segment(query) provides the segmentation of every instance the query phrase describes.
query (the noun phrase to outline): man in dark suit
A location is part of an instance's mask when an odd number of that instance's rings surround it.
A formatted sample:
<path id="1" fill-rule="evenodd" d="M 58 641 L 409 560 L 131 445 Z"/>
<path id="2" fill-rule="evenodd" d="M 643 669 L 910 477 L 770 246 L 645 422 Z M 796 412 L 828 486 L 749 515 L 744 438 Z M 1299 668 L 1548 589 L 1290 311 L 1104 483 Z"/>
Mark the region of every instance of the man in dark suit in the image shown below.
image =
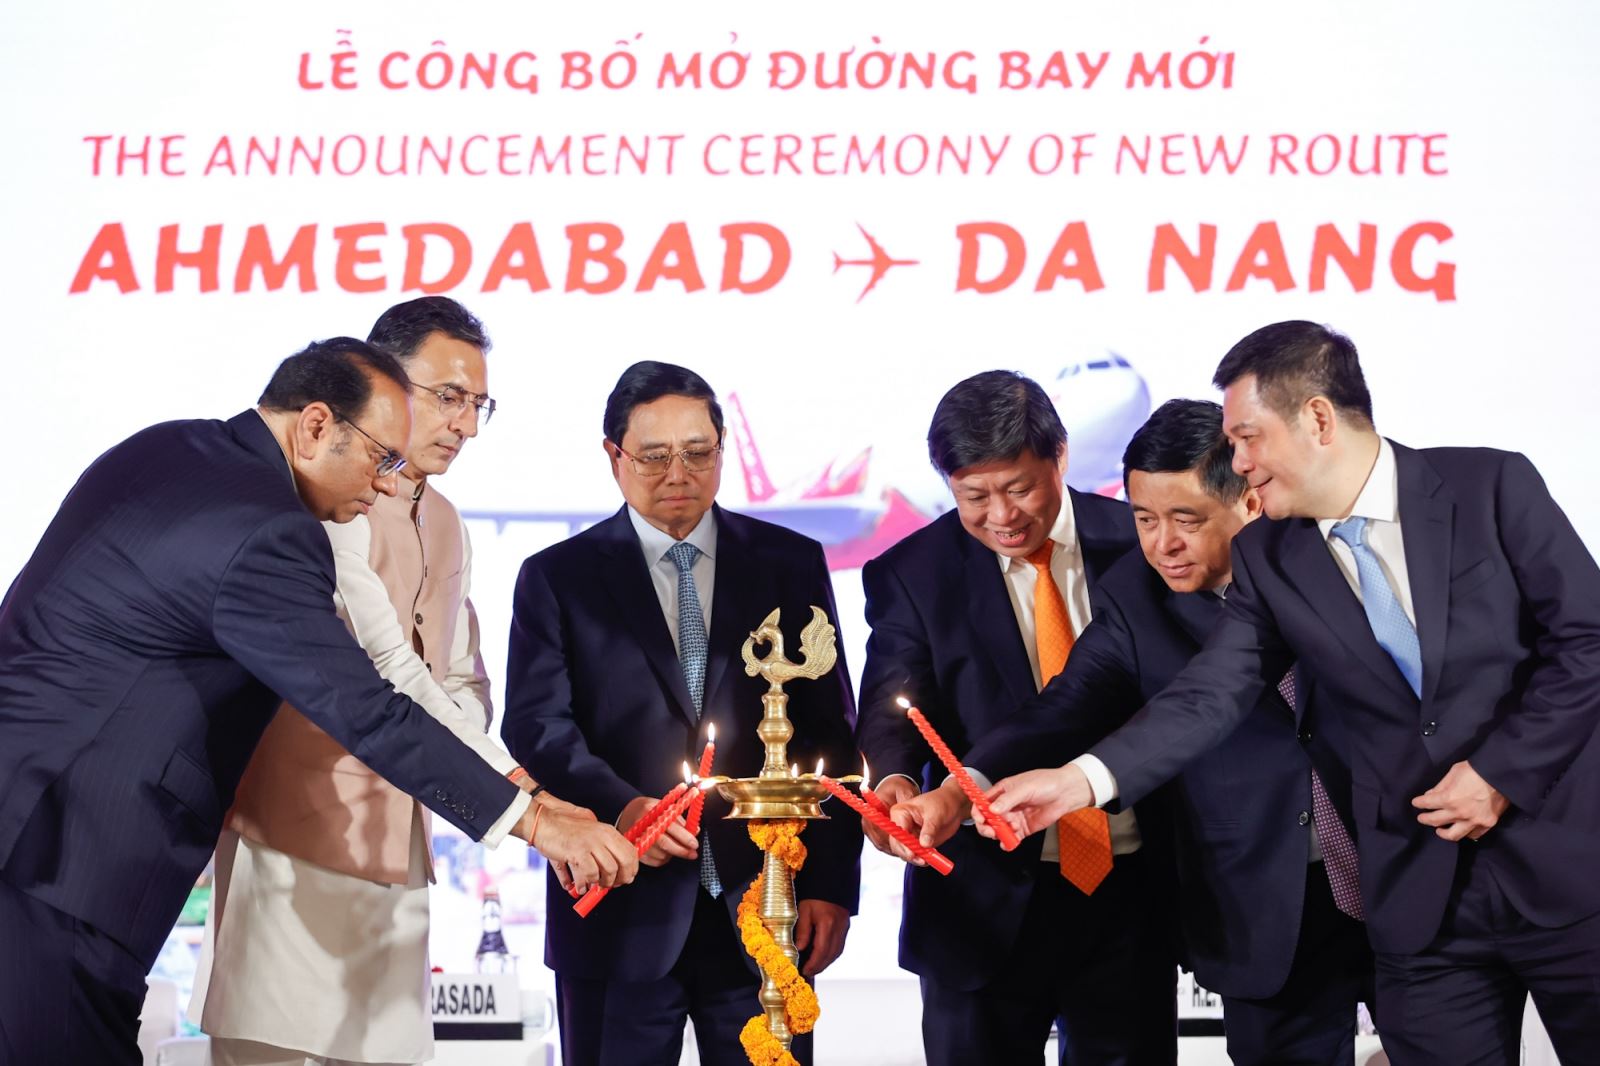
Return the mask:
<path id="1" fill-rule="evenodd" d="M 606 403 L 604 447 L 626 504 L 617 514 L 527 560 L 518 579 L 510 644 L 503 736 L 510 751 L 552 789 L 625 830 L 681 776 L 680 761 L 696 763 L 709 725 L 716 726 L 716 773 L 738 777 L 758 775 L 766 753 L 757 735 L 765 681 L 745 675 L 739 651 L 747 635 L 776 607 L 791 649 L 814 604 L 838 620 L 821 545 L 793 532 L 714 506 L 722 469 L 723 415 L 709 384 L 691 370 L 659 362 L 639 362 L 625 371 Z M 678 1063 L 685 1020 L 693 1020 L 702 1063 L 744 1063 L 738 1032 L 759 1010 L 759 982 L 733 925 L 737 900 L 759 869 L 760 855 L 741 822 L 721 819 L 721 801 L 712 796 L 698 841 L 679 821 L 647 855 L 637 884 L 612 895 L 584 919 L 553 880 L 549 883 L 546 963 L 556 972 L 563 1060 L 571 1066 Z M 839 956 L 858 897 L 861 836 L 857 818 L 847 811 L 808 824 L 802 840 L 811 854 L 795 880 L 802 973 L 813 977 Z M 831 674 L 786 688 L 795 735 L 788 749 L 791 760 L 809 768 L 821 756 L 838 768 L 852 763 L 853 700 L 843 657 Z M 810 1037 L 795 1038 L 797 1058 L 809 1060 Z"/>
<path id="2" fill-rule="evenodd" d="M 1284 322 L 1258 330 L 1231 349 L 1216 372 L 1235 461 L 1276 521 L 1255 523 L 1236 538 L 1228 605 L 1206 647 L 1160 696 L 1088 755 L 1102 765 L 1032 772 L 1001 784 L 997 808 L 1026 828 L 1087 802 L 1136 799 L 1232 731 L 1292 661 L 1313 678 L 1333 743 L 1349 768 L 1364 908 L 1376 956 L 1380 1033 L 1395 1064 L 1517 1063 L 1522 1002 L 1530 992 L 1563 1062 L 1590 1062 L 1600 1044 L 1600 862 L 1600 571 L 1526 457 L 1487 449 L 1409 449 L 1378 436 L 1354 346 L 1346 338 L 1312 322 Z M 1098 791 L 1088 781 L 1101 770 L 1108 775 Z"/>
<path id="3" fill-rule="evenodd" d="M 928 432 L 930 459 L 951 486 L 955 508 L 863 568 L 869 635 L 858 740 L 887 802 L 898 804 L 943 781 L 945 771 L 894 703 L 902 694 L 920 708 L 959 757 L 1000 724 L 1062 667 L 1075 635 L 1088 623 L 1092 585 L 1137 542 L 1125 504 L 1065 489 L 1067 434 L 1043 389 L 1020 374 L 995 370 L 966 379 L 941 398 Z M 1175 960 L 1155 881 L 1139 849 L 1143 811 L 1069 824 L 1006 855 L 963 830 L 947 843 L 956 870 L 947 878 L 915 865 L 907 871 L 899 963 L 922 978 L 924 1052 L 933 1064 L 1038 1062 L 1054 1018 L 1060 1018 L 1062 1061 L 1171 1064 L 1176 1058 Z M 906 856 L 874 834 L 880 849 Z M 1062 850 L 1061 832 L 1080 846 Z"/>
<path id="4" fill-rule="evenodd" d="M 1370 997 L 1373 958 L 1362 926 L 1354 845 L 1329 795 L 1348 801 L 1348 775 L 1326 750 L 1308 684 L 1286 674 L 1223 743 L 1191 764 L 1167 791 L 1171 820 L 1151 823 L 1146 844 L 1175 861 L 1186 963 L 1206 989 L 1222 995 L 1229 1056 L 1236 1066 L 1329 1066 L 1353 1061 L 1357 1000 Z M 1259 514 L 1259 499 L 1232 468 L 1219 405 L 1204 400 L 1170 400 L 1132 437 L 1124 456 L 1125 484 L 1143 554 L 1123 557 L 1094 588 L 1095 615 L 1058 678 L 969 751 L 965 761 L 992 778 L 1063 762 L 1113 730 L 1164 688 L 1199 650 L 1223 611 L 1233 536 Z M 970 812 L 964 796 L 948 782 L 909 803 L 930 843 L 947 838 Z M 1169 825 L 1171 839 L 1155 840 L 1156 828 Z"/>
<path id="5" fill-rule="evenodd" d="M 590 820 L 546 812 L 536 829 L 527 796 L 380 677 L 335 613 L 333 556 L 319 520 L 348 521 L 394 487 L 410 422 L 405 375 L 393 358 L 352 339 L 340 338 L 312 346 L 281 364 L 256 409 L 222 421 L 170 422 L 145 430 L 102 455 L 78 480 L 0 608 L 0 940 L 8 960 L 0 969 L 0 1059 L 8 1063 L 138 1063 L 136 1035 L 147 973 L 215 843 L 241 773 L 280 699 L 288 699 L 344 746 L 474 838 L 530 837 L 586 880 L 627 881 L 636 858 L 617 833 Z"/>

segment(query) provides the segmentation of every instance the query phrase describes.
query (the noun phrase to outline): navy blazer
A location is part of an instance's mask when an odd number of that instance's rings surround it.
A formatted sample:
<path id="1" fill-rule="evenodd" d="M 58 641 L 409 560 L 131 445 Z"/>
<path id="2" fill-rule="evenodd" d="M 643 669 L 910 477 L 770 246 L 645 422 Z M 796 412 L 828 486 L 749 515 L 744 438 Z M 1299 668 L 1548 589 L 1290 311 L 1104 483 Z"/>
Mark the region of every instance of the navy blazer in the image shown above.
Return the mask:
<path id="1" fill-rule="evenodd" d="M 1289 977 L 1299 936 L 1310 847 L 1311 773 L 1314 758 L 1332 797 L 1348 806 L 1348 776 L 1326 749 L 1315 726 L 1314 687 L 1297 675 L 1296 708 L 1290 709 L 1274 686 L 1263 691 L 1252 710 L 1222 744 L 1194 760 L 1164 793 L 1163 818 L 1143 817 L 1147 801 L 1141 801 L 1141 831 L 1147 851 L 1173 859 L 1185 961 L 1205 988 L 1231 997 L 1264 998 L 1278 993 Z M 995 779 L 1037 767 L 1063 764 L 1117 727 L 1168 684 L 1199 650 L 1224 610 L 1223 600 L 1211 592 L 1175 593 L 1139 553 L 1129 553 L 1105 575 L 1094 590 L 1094 622 L 1078 637 L 1063 673 L 967 755 L 971 764 Z"/>
<path id="2" fill-rule="evenodd" d="M 616 515 L 527 559 L 516 582 L 502 735 L 511 752 L 551 791 L 613 823 L 627 803 L 642 795 L 661 796 L 682 780 L 681 762 L 697 765 L 703 740 L 677 654 L 626 507 Z M 767 682 L 746 674 L 739 650 L 748 636 L 776 606 L 791 659 L 815 604 L 839 625 L 826 563 L 819 543 L 781 527 L 715 507 L 718 539 L 703 708 L 717 730 L 716 773 L 751 778 L 760 772 L 766 752 L 757 734 Z M 659 868 L 641 867 L 637 881 L 611 895 L 586 918 L 580 918 L 552 874 L 548 879 L 546 963 L 571 978 L 643 981 L 663 978 L 678 959 L 688 936 L 699 886 L 698 863 L 674 860 Z M 820 756 L 841 772 L 854 764 L 851 735 L 855 714 L 848 669 L 841 649 L 836 667 L 821 679 L 792 681 L 784 688 L 795 733 L 787 748 L 791 762 L 810 769 Z M 861 831 L 858 817 L 829 803 L 826 820 L 809 822 L 802 838 L 811 854 L 796 879 L 796 898 L 830 901 L 855 912 L 859 894 Z M 743 887 L 759 872 L 760 854 L 741 821 L 724 820 L 729 806 L 712 792 L 704 816 L 731 920 Z"/>
<path id="3" fill-rule="evenodd" d="M 247 760 L 281 700 L 289 700 L 349 751 L 476 839 L 508 808 L 517 790 L 431 717 L 384 681 L 335 613 L 333 555 L 324 529 L 301 504 L 277 441 L 254 410 L 228 420 L 171 422 L 146 429 L 99 457 L 72 489 L 0 608 L 0 875 L 16 887 L 104 931 L 151 965 L 212 851 Z"/>
<path id="4" fill-rule="evenodd" d="M 869 634 L 857 741 L 877 778 L 897 773 L 909 775 L 925 789 L 939 785 L 946 772 L 894 702 L 901 693 L 917 705 L 959 758 L 1038 691 L 996 555 L 965 530 L 954 510 L 909 536 L 862 569 Z M 906 969 L 970 991 L 990 982 L 1010 957 L 1040 863 L 1040 836 L 1007 854 L 966 826 L 941 848 L 957 864 L 955 873 L 946 878 L 925 867 L 907 866 L 899 961 Z M 1123 502 L 1068 490 L 1090 590 L 1112 563 L 1138 543 L 1129 510 Z"/>
<path id="5" fill-rule="evenodd" d="M 1418 451 L 1396 445 L 1399 511 L 1423 667 L 1420 700 L 1375 638 L 1365 614 L 1312 519 L 1255 522 L 1234 538 L 1232 587 L 1222 619 L 1203 650 L 1166 690 L 1117 733 L 1092 749 L 1112 770 L 1122 795 L 1133 800 L 1233 730 L 1259 696 L 1295 660 L 1315 679 L 1327 733 L 1350 769 L 1352 806 L 1369 936 L 1379 952 L 1412 953 L 1425 949 L 1440 927 L 1462 848 L 1475 848 L 1518 911 L 1538 926 L 1559 928 L 1600 910 L 1600 569 L 1528 460 L 1519 454 L 1486 449 L 1441 448 Z M 1433 786 L 1459 760 L 1466 760 L 1513 805 L 1479 843 L 1449 843 L 1418 822 L 1411 800 Z"/>

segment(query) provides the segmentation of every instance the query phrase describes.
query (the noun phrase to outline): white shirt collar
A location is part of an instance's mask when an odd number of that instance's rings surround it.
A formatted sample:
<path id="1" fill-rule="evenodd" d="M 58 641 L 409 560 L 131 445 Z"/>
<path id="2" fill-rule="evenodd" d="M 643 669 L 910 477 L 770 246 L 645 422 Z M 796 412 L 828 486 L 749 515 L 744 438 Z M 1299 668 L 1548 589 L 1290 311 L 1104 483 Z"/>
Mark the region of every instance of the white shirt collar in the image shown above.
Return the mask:
<path id="1" fill-rule="evenodd" d="M 1398 522 L 1398 488 L 1396 458 L 1392 446 L 1387 438 L 1380 437 L 1380 447 L 1372 469 L 1350 512 L 1350 517 L 1364 517 L 1373 521 Z M 1318 527 L 1325 539 L 1330 537 L 1332 528 L 1342 520 L 1334 518 L 1319 520 Z"/>
<path id="2" fill-rule="evenodd" d="M 648 565 L 654 566 L 660 563 L 677 542 L 670 535 L 651 524 L 630 505 L 627 509 L 630 519 L 639 539 Z M 694 528 L 683 540 L 692 544 L 710 559 L 715 559 L 717 542 L 717 528 L 713 509 L 708 509 Z"/>
<path id="3" fill-rule="evenodd" d="M 1071 497 L 1064 489 L 1059 513 L 1049 535 L 1056 547 L 1052 554 L 1052 560 L 1059 551 L 1073 549 L 1076 544 L 1076 532 Z M 1008 572 L 1013 564 L 1024 564 L 1028 561 L 1024 558 L 1016 558 L 996 553 L 1003 573 Z"/>

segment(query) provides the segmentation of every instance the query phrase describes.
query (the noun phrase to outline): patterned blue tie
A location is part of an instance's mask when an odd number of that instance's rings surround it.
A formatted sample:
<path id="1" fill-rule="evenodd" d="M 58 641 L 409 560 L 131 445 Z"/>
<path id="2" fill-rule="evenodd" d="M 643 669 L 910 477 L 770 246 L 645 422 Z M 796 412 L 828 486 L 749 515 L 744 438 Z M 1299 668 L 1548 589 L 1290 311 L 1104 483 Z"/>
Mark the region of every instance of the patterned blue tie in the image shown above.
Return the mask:
<path id="1" fill-rule="evenodd" d="M 1420 697 L 1422 685 L 1422 670 L 1420 648 L 1416 630 L 1406 615 L 1375 554 L 1366 543 L 1367 517 L 1351 517 L 1332 527 L 1331 534 L 1349 546 L 1356 562 L 1364 609 L 1377 642 L 1393 659 L 1413 691 Z"/>
<path id="2" fill-rule="evenodd" d="M 679 658 L 687 688 L 693 703 L 697 720 L 702 712 L 709 647 L 707 629 L 692 572 L 692 566 L 701 552 L 696 546 L 685 541 L 674 544 L 667 554 L 678 570 L 677 598 Z M 702 827 L 699 844 L 700 882 L 714 899 L 720 896 L 722 888 L 711 851 L 708 832 Z"/>

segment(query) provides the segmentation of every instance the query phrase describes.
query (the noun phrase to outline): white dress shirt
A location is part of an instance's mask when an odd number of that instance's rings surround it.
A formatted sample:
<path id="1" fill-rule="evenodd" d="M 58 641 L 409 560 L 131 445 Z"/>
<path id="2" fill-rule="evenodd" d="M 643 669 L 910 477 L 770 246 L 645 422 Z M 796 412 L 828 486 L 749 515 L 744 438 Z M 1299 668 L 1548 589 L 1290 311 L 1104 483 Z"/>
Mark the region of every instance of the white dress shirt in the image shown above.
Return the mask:
<path id="1" fill-rule="evenodd" d="M 1375 555 L 1407 617 L 1415 628 L 1416 621 L 1408 575 L 1398 504 L 1398 486 L 1396 460 L 1392 445 L 1386 438 L 1380 438 L 1380 447 L 1373 467 L 1350 512 L 1350 517 L 1367 517 L 1366 542 Z M 1342 519 L 1322 519 L 1317 526 L 1356 597 L 1361 600 L 1359 574 L 1351 546 L 1332 536 L 1331 530 Z"/>
<path id="2" fill-rule="evenodd" d="M 1057 519 L 1049 535 L 1054 544 L 1050 567 L 1052 576 L 1065 601 L 1074 637 L 1081 633 L 1091 619 L 1087 581 L 1070 498 L 1065 495 Z M 1042 688 L 1037 646 L 1037 632 L 1034 614 L 1034 596 L 1039 571 L 1025 559 L 996 554 L 1003 574 L 1020 635 L 1027 652 L 1036 688 Z M 1138 850 L 1141 840 L 1134 812 L 1129 810 L 1108 815 L 1113 855 L 1122 855 Z M 1052 824 L 1045 832 L 1040 859 L 1052 863 L 1059 861 L 1058 829 Z M 981 787 L 988 788 L 991 784 L 980 774 L 973 774 Z"/>
<path id="3" fill-rule="evenodd" d="M 668 553 L 678 542 L 669 534 L 652 525 L 629 505 L 628 513 L 641 545 L 646 565 L 676 651 L 679 647 L 677 594 L 680 573 Z M 700 550 L 691 569 L 703 617 L 709 635 L 715 576 L 715 558 L 717 547 L 717 527 L 712 509 L 708 509 L 696 526 L 683 539 Z"/>

